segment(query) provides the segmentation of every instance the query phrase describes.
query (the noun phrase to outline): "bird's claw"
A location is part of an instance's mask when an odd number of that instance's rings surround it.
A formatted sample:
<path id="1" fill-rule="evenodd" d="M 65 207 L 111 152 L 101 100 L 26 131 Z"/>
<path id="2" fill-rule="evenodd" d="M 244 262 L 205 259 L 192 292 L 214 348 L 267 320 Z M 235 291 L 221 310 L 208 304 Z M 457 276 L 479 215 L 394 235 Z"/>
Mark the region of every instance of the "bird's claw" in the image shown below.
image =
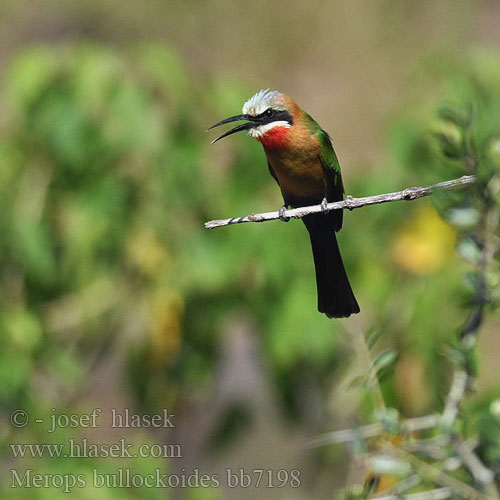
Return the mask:
<path id="1" fill-rule="evenodd" d="M 328 213 L 328 201 L 326 197 L 324 197 L 320 205 L 321 207 L 321 209 L 324 214 Z"/>
<path id="2" fill-rule="evenodd" d="M 288 222 L 290 219 L 290 217 L 286 217 L 285 214 L 287 208 L 285 207 L 287 206 L 282 206 L 279 210 L 279 219 L 283 222 Z"/>

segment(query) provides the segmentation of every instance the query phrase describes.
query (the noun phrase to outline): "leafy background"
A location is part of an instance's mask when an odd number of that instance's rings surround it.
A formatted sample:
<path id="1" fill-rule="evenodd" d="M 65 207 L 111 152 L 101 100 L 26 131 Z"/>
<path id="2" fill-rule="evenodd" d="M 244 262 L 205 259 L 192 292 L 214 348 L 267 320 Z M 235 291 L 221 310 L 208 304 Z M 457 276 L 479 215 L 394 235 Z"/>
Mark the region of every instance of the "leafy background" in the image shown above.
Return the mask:
<path id="1" fill-rule="evenodd" d="M 430 200 L 370 207 L 347 214 L 339 244 L 363 313 L 346 321 L 331 321 L 317 313 L 312 261 L 305 231 L 299 222 L 236 226 L 209 232 L 202 227 L 205 220 L 276 209 L 281 203 L 279 192 L 267 172 L 261 146 L 242 135 L 210 147 L 205 127 L 238 111 L 245 100 L 259 88 L 277 88 L 291 95 L 329 131 L 341 161 L 347 193 L 360 197 L 448 179 L 463 174 L 455 164 L 435 160 L 436 134 L 449 134 L 435 111 L 444 103 L 479 102 L 483 137 L 498 131 L 500 101 L 499 6 L 493 1 L 382 2 L 338 1 L 335 6 L 318 1 L 290 6 L 281 2 L 132 2 L 19 2 L 4 0 L 0 3 L 0 281 L 0 391 L 3 495 L 7 498 L 55 498 L 68 496 L 59 489 L 9 489 L 10 468 L 88 475 L 94 467 L 104 474 L 126 466 L 143 475 L 157 468 L 179 474 L 183 469 L 222 474 L 226 467 L 301 469 L 303 487 L 265 490 L 267 498 L 332 498 L 337 487 L 363 480 L 363 473 L 350 465 L 344 447 L 305 451 L 302 439 L 318 433 L 371 420 L 372 414 L 366 393 L 355 381 L 367 369 L 352 345 L 353 332 L 368 332 L 376 340 L 375 353 L 394 348 L 398 354 L 382 383 L 386 401 L 408 417 L 440 409 L 451 371 L 446 351 L 465 319 L 468 290 L 464 276 L 471 268 L 455 249 L 458 229 L 442 218 Z M 70 437 L 87 437 L 95 442 L 180 443 L 184 457 L 175 459 L 13 459 L 7 444 L 63 442 Z M 477 389 L 470 398 L 471 418 L 487 419 L 485 432 L 498 437 L 499 422 L 490 410 L 500 393 L 498 374 L 498 313 L 490 313 L 479 337 Z M 8 425 L 11 410 L 24 407 L 33 418 L 58 413 L 87 413 L 99 406 L 105 413 L 98 430 L 64 429 L 52 435 L 33 423 L 21 430 Z M 222 488 L 173 490 L 91 488 L 71 492 L 74 498 L 230 498 L 233 493 Z M 167 408 L 177 416 L 175 430 L 110 429 L 106 417 L 112 407 L 150 414 Z M 254 498 L 255 490 L 237 489 L 238 498 Z"/>

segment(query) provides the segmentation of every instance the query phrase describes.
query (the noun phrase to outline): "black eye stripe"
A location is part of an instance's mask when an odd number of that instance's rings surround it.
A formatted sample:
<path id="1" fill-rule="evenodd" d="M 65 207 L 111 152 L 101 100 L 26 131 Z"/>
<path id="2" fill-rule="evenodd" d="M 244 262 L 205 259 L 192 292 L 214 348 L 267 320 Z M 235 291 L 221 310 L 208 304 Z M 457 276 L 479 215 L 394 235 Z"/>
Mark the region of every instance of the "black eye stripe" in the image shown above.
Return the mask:
<path id="1" fill-rule="evenodd" d="M 290 113 L 286 110 L 277 110 L 269 108 L 258 116 L 260 122 L 264 124 L 271 123 L 277 121 L 285 121 L 292 125 L 293 123 L 293 119 Z M 267 112 L 272 111 L 272 114 Z"/>

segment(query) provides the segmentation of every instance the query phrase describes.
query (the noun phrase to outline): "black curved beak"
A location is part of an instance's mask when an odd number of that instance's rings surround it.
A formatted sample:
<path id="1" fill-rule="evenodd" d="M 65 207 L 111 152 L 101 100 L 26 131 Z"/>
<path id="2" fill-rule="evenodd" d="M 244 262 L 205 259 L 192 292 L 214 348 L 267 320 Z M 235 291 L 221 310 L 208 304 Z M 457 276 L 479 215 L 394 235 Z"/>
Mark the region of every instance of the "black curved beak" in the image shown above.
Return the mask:
<path id="1" fill-rule="evenodd" d="M 244 130 L 248 130 L 259 125 L 253 122 L 259 121 L 257 118 L 247 114 L 242 114 L 225 119 L 213 125 L 206 130 L 207 131 L 224 124 L 236 121 L 246 120 L 250 120 L 250 123 L 241 124 L 226 132 L 211 142 L 213 144 L 221 139 L 230 135 L 237 132 Z"/>

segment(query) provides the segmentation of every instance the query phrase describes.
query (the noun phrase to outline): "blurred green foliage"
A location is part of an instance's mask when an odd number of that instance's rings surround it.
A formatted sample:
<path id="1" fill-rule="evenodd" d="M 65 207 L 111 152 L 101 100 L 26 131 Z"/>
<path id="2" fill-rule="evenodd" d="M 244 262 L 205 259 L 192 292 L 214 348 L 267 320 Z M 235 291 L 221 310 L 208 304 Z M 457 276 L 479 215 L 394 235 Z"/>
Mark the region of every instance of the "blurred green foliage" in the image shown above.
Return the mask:
<path id="1" fill-rule="evenodd" d="M 277 208 L 281 203 L 279 190 L 268 174 L 261 146 L 243 136 L 209 149 L 209 136 L 202 132 L 209 124 L 237 112 L 254 89 L 202 78 L 195 83 L 172 50 L 154 45 L 138 45 L 128 50 L 115 50 L 89 43 L 39 46 L 21 52 L 12 62 L 4 85 L 7 97 L 0 135 L 0 342 L 0 407 L 7 411 L 24 407 L 34 414 L 47 414 L 53 406 L 71 411 L 102 356 L 116 357 L 126 375 L 124 392 L 134 396 L 137 407 L 144 412 L 175 406 L 179 400 L 209 395 L 219 348 L 229 318 L 245 317 L 256 327 L 284 411 L 297 423 L 306 412 L 300 381 L 306 378 L 310 391 L 318 390 L 325 397 L 347 367 L 352 348 L 342 322 L 329 320 L 317 313 L 313 268 L 307 235 L 300 222 L 253 224 L 209 231 L 202 227 L 206 220 Z M 473 212 L 447 212 L 446 224 L 427 200 L 397 207 L 392 204 L 370 207 L 348 214 L 340 238 L 342 252 L 367 324 L 377 332 L 381 351 L 396 346 L 400 357 L 387 350 L 395 376 L 384 378 L 383 389 L 388 403 L 410 416 L 439 406 L 450 365 L 444 354 L 446 343 L 463 322 L 467 290 L 462 278 L 467 266 L 454 252 L 455 240 L 466 220 L 474 220 Z M 460 176 L 463 168 L 454 161 L 457 131 L 452 125 L 471 112 L 487 119 L 474 120 L 470 130 L 480 151 L 486 151 L 488 168 L 498 169 L 497 109 L 500 98 L 500 79 L 489 55 L 479 54 L 468 65 L 442 65 L 430 59 L 424 81 L 453 82 L 438 92 L 454 103 L 472 95 L 471 108 L 446 105 L 438 122 L 421 105 L 406 105 L 393 130 L 393 147 L 399 157 L 391 164 L 348 181 L 347 193 L 362 196 Z M 120 493 L 102 490 L 84 498 L 151 498 L 147 491 Z M 46 441 L 46 434 L 28 427 L 21 436 L 26 442 Z M 91 469 L 96 463 L 74 462 L 75 471 Z M 323 402 L 320 409 L 323 425 L 328 425 L 329 412 Z M 141 460 L 133 466 L 154 469 L 156 461 Z M 446 198 L 436 199 L 440 212 L 450 207 Z M 31 490 L 29 498 L 43 498 L 48 492 Z M 428 98 L 436 90 L 424 91 L 422 82 L 415 86 Z"/>
<path id="2" fill-rule="evenodd" d="M 414 177 L 427 178 L 431 182 L 467 175 L 476 175 L 476 181 L 470 188 L 453 191 L 439 191 L 432 196 L 432 201 L 441 217 L 453 227 L 457 254 L 467 266 L 461 266 L 463 284 L 451 281 L 446 297 L 453 297 L 453 303 L 444 305 L 431 290 L 431 298 L 441 310 L 418 323 L 425 340 L 441 359 L 435 358 L 440 365 L 445 358 L 454 368 L 453 385 L 446 392 L 446 409 L 440 424 L 427 431 L 405 436 L 401 431 L 399 416 L 395 408 L 401 409 L 401 400 L 391 398 L 398 387 L 398 374 L 405 388 L 412 390 L 411 377 L 418 374 L 408 359 L 399 360 L 394 377 L 386 383 L 386 370 L 395 363 L 395 354 L 389 350 L 383 352 L 374 362 L 373 368 L 383 385 L 391 408 L 386 409 L 391 419 L 379 414 L 373 417 L 382 422 L 387 433 L 381 440 L 390 440 L 394 446 L 404 449 L 408 446 L 410 457 L 421 457 L 403 474 L 396 463 L 389 472 L 384 461 L 380 464 L 371 463 L 377 481 L 372 492 L 363 487 L 346 491 L 344 498 L 367 498 L 376 493 L 392 490 L 402 479 L 414 474 L 420 475 L 416 491 L 428 490 L 445 484 L 426 474 L 417 464 L 430 464 L 434 470 L 443 469 L 443 460 L 458 458 L 458 466 L 446 472 L 460 481 L 465 487 L 470 486 L 494 499 L 498 496 L 500 457 L 498 453 L 500 432 L 499 407 L 500 385 L 497 378 L 489 391 L 469 399 L 467 389 L 473 387 L 473 381 L 483 367 L 478 362 L 476 344 L 482 342 L 481 334 L 492 313 L 498 311 L 500 304 L 500 169 L 498 146 L 500 135 L 500 75 L 498 54 L 479 52 L 464 62 L 432 58 L 424 68 L 427 72 L 426 86 L 419 89 L 420 97 L 435 94 L 441 96 L 439 105 L 434 98 L 429 106 L 406 106 L 395 126 L 393 140 L 402 162 L 414 172 Z M 413 272 L 425 274 L 425 266 L 414 267 L 415 260 L 425 256 L 424 263 L 432 268 L 436 255 L 419 246 L 415 236 L 436 229 L 433 239 L 439 243 L 448 228 L 437 218 L 433 221 L 424 212 L 425 225 L 417 219 L 407 231 L 400 232 L 393 256 L 401 267 Z M 431 340 L 439 316 L 447 315 L 450 309 L 454 311 L 454 322 L 448 322 L 448 338 L 440 338 L 439 343 Z M 459 451 L 456 443 L 477 442 L 470 450 L 474 462 Z M 430 442 L 434 439 L 442 441 L 432 453 L 414 444 Z M 459 483 L 451 488 L 456 498 L 468 497 Z M 455 384 L 461 373 L 468 379 L 463 391 Z M 432 309 L 428 303 L 426 308 L 414 309 L 427 316 Z M 482 479 L 476 471 L 480 469 L 491 475 L 490 479 Z M 455 403 L 457 417 L 449 418 L 449 410 Z M 402 249 L 412 249 L 413 260 L 407 260 L 408 255 Z M 424 393 L 429 387 L 421 385 L 416 393 Z M 433 411 L 441 412 L 444 405 L 436 404 Z M 367 392 L 373 391 L 373 385 L 364 383 Z M 413 445 L 404 442 L 413 440 Z M 407 487 L 408 492 L 416 490 Z"/>
<path id="3" fill-rule="evenodd" d="M 175 369 L 181 379 L 195 383 L 208 374 L 219 329 L 218 320 L 231 310 L 248 312 L 266 327 L 265 344 L 276 367 L 287 372 L 301 359 L 318 367 L 328 365 L 335 342 L 330 323 L 314 312 L 314 288 L 302 286 L 311 264 L 300 256 L 309 250 L 301 227 L 275 225 L 271 234 L 265 227 L 235 228 L 229 231 L 208 232 L 201 228 L 203 220 L 226 213 L 243 213 L 263 204 L 268 196 L 278 201 L 279 195 L 259 165 L 263 163 L 259 150 L 240 138 L 226 166 L 206 159 L 208 138 L 201 132 L 208 122 L 201 111 L 222 102 L 217 114 L 238 108 L 246 94 L 213 82 L 202 91 L 190 84 L 178 60 L 168 50 L 144 45 L 122 55 L 91 45 L 73 47 L 41 47 L 25 52 L 13 62 L 6 85 L 10 103 L 9 124 L 2 137 L 2 218 L 6 311 L 7 332 L 25 332 L 24 351 L 30 361 L 64 341 L 81 343 L 90 353 L 108 337 L 121 336 L 134 317 L 133 338 L 126 341 L 144 346 L 148 363 L 158 363 L 147 376 L 165 377 L 162 367 Z M 20 380 L 18 385 L 9 385 L 13 401 L 27 380 Z M 175 385 L 171 380 L 162 397 L 175 397 Z M 302 340 L 306 330 L 315 331 L 307 343 Z M 77 370 L 81 360 L 67 360 Z M 15 333 L 8 333 L 7 345 Z"/>
<path id="4" fill-rule="evenodd" d="M 300 225 L 239 228 L 209 233 L 202 226 L 203 221 L 225 214 L 250 212 L 258 206 L 278 206 L 279 196 L 266 174 L 260 151 L 250 141 L 236 140 L 228 158 L 208 159 L 208 137 L 202 133 L 212 119 L 239 108 L 248 93 L 217 82 L 208 82 L 202 90 L 191 83 L 179 60 L 168 49 L 144 44 L 122 53 L 91 44 L 36 47 L 20 54 L 12 63 L 6 82 L 8 109 L 0 140 L 0 217 L 2 256 L 0 274 L 2 285 L 0 376 L 2 408 L 27 408 L 31 414 L 47 414 L 52 406 L 69 410 L 103 355 L 119 356 L 138 406 L 144 412 L 175 405 L 176 399 L 210 383 L 223 322 L 230 313 L 247 315 L 263 329 L 265 353 L 282 381 L 283 398 L 293 406 L 294 383 L 301 371 L 312 372 L 318 384 L 340 356 L 332 329 L 340 330 L 316 313 L 311 259 L 301 258 L 308 251 L 306 235 Z M 44 440 L 46 435 L 31 428 L 23 438 L 29 442 Z"/>

